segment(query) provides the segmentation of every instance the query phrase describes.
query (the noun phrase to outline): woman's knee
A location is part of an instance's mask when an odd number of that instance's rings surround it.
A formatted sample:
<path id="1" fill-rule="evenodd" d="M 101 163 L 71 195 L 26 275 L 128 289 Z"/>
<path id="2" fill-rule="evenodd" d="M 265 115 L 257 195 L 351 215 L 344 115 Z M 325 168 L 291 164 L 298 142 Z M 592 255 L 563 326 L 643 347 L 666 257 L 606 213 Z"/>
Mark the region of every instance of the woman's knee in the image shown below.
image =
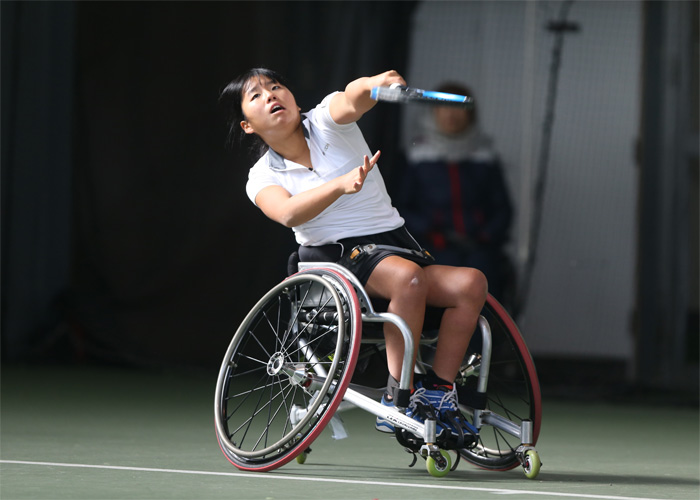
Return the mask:
<path id="1" fill-rule="evenodd" d="M 469 274 L 465 281 L 465 293 L 477 302 L 483 302 L 486 300 L 488 293 L 488 280 L 483 272 L 474 268 L 468 268 Z"/>
<path id="2" fill-rule="evenodd" d="M 425 301 L 428 291 L 428 282 L 424 270 L 418 265 L 413 262 L 397 257 L 391 256 L 381 261 L 372 273 L 366 285 L 367 290 L 371 296 L 379 296 L 389 300 L 397 299 L 413 301 Z"/>
<path id="3" fill-rule="evenodd" d="M 428 282 L 422 268 L 418 265 L 409 261 L 407 261 L 401 265 L 396 267 L 391 274 L 393 295 L 410 295 L 424 300 L 428 290 Z"/>
<path id="4" fill-rule="evenodd" d="M 477 269 L 473 268 L 459 268 L 458 295 L 462 298 L 471 303 L 484 303 L 488 294 L 488 281 L 484 273 Z"/>

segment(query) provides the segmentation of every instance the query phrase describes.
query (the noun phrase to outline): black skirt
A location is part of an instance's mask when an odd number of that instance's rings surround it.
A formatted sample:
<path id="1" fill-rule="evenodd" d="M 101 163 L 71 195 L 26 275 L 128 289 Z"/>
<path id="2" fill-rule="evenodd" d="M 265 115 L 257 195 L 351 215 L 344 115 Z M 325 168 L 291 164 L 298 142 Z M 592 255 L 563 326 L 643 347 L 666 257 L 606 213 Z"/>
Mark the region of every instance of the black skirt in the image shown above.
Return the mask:
<path id="1" fill-rule="evenodd" d="M 388 256 L 395 255 L 402 257 L 417 263 L 422 266 L 434 264 L 434 260 L 416 241 L 404 226 L 394 230 L 380 233 L 342 239 L 335 243 L 318 246 L 300 246 L 298 251 L 300 262 L 332 262 L 340 264 L 349 269 L 356 276 L 364 287 L 372 272 L 379 262 Z M 379 246 L 371 251 L 360 251 L 367 245 L 371 244 Z M 407 249 L 407 253 L 400 250 Z M 395 249 L 384 247 L 396 247 Z"/>

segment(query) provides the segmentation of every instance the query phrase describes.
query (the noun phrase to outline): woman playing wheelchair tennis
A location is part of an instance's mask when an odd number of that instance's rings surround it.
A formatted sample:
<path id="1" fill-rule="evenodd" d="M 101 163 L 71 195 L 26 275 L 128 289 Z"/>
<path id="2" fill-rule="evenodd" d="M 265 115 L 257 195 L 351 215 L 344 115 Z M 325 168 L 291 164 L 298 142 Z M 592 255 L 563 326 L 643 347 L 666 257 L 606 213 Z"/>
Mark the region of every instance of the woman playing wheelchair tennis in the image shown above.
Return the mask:
<path id="1" fill-rule="evenodd" d="M 259 143 L 261 156 L 250 170 L 246 191 L 250 199 L 266 216 L 292 229 L 299 244 L 299 256 L 302 261 L 332 261 L 345 265 L 355 274 L 371 296 L 389 300 L 388 311 L 399 315 L 410 326 L 416 346 L 421 336 L 426 306 L 443 308 L 433 369 L 421 380 L 415 382 L 407 414 L 421 422 L 430 417 L 437 417 L 438 438 L 471 441 L 476 430 L 458 410 L 456 393 L 453 384 L 487 295 L 487 280 L 480 271 L 470 268 L 444 266 L 435 263 L 404 227 L 404 221 L 392 204 L 377 165 L 381 152 L 372 154 L 356 122 L 377 103 L 369 95 L 373 87 L 407 83 L 395 70 L 351 81 L 343 91 L 331 93 L 309 112 L 301 113 L 293 95 L 277 73 L 267 69 L 251 69 L 230 83 L 221 94 L 221 100 L 229 106 L 229 136 L 251 137 Z M 396 326 L 387 323 L 384 328 L 390 377 L 382 403 L 391 406 L 401 372 L 403 353 L 403 339 Z M 377 430 L 395 432 L 390 423 L 378 417 Z"/>

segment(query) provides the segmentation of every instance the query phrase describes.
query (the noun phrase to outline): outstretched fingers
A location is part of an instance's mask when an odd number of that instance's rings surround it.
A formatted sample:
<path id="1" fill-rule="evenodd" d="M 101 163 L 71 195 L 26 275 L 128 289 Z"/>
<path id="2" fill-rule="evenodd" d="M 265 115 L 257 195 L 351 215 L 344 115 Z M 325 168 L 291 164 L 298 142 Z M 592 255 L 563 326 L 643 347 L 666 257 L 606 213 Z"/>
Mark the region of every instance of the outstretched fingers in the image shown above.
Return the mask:
<path id="1" fill-rule="evenodd" d="M 381 152 L 379 149 L 373 156 L 372 158 L 368 160 L 366 155 L 365 157 L 365 161 L 366 163 L 369 162 L 370 166 L 370 170 L 375 165 L 379 158 L 381 154 Z"/>
<path id="2" fill-rule="evenodd" d="M 360 191 L 364 183 L 365 179 L 368 174 L 376 164 L 380 155 L 381 155 L 381 151 L 377 151 L 370 159 L 366 154 L 364 157 L 364 163 L 357 170 L 358 175 L 353 185 L 354 193 Z"/>

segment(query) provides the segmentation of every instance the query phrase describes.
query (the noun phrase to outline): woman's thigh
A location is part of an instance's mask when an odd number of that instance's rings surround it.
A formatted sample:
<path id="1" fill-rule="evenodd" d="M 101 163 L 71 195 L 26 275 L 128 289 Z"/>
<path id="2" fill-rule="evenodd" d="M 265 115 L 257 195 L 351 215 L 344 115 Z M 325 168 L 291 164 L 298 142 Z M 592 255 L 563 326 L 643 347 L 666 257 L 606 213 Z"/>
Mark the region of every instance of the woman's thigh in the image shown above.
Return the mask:
<path id="1" fill-rule="evenodd" d="M 485 300 L 488 288 L 486 278 L 482 272 L 474 268 L 446 266 L 442 265 L 432 265 L 424 268 L 428 286 L 427 295 L 427 304 L 434 307 L 454 307 L 465 301 L 474 301 Z"/>
<path id="2" fill-rule="evenodd" d="M 419 265 L 411 261 L 398 256 L 392 255 L 381 260 L 375 267 L 367 281 L 365 288 L 370 296 L 390 299 L 408 288 L 420 289 L 427 286 L 424 269 Z"/>

